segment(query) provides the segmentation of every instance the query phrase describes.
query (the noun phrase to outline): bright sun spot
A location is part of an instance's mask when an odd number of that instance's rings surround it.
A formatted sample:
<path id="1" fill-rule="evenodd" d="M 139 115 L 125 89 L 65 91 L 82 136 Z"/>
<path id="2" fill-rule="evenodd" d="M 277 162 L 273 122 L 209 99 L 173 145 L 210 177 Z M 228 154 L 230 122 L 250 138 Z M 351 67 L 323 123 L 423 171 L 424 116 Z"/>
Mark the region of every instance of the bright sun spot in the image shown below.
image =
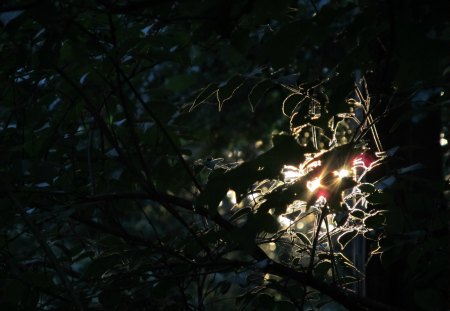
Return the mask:
<path id="1" fill-rule="evenodd" d="M 268 246 L 269 246 L 269 250 L 271 251 L 275 251 L 277 246 L 276 247 L 276 243 L 272 242 L 270 242 Z"/>
<path id="2" fill-rule="evenodd" d="M 236 195 L 235 191 L 231 190 L 230 189 L 227 193 L 227 197 L 233 205 L 236 204 L 237 200 L 236 199 Z"/>
<path id="3" fill-rule="evenodd" d="M 283 216 L 279 216 L 278 218 L 278 222 L 279 222 L 281 226 L 285 227 L 289 227 L 292 223 L 292 221 L 288 218 Z"/>
<path id="4" fill-rule="evenodd" d="M 284 179 L 287 183 L 288 182 L 292 181 L 298 178 L 302 175 L 300 170 L 296 167 L 292 166 L 284 166 L 282 172 L 282 174 L 284 175 Z"/>
<path id="5" fill-rule="evenodd" d="M 333 173 L 336 177 L 341 178 L 349 177 L 351 174 L 351 172 L 349 170 L 345 169 L 341 169 L 338 171 L 333 172 Z"/>
<path id="6" fill-rule="evenodd" d="M 312 192 L 313 192 L 318 189 L 321 185 L 320 180 L 319 178 L 316 178 L 312 180 L 307 182 L 307 188 Z"/>

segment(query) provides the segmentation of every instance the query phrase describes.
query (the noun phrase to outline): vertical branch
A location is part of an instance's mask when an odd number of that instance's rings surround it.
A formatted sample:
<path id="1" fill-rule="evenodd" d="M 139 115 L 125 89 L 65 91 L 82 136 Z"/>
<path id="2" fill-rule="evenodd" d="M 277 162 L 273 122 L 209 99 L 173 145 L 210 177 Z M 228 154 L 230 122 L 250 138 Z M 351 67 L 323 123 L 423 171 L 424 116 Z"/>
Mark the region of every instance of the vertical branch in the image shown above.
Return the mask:
<path id="1" fill-rule="evenodd" d="M 336 280 L 337 268 L 334 252 L 334 249 L 330 234 L 329 229 L 328 221 L 327 217 L 324 217 L 324 222 L 326 226 L 326 232 L 327 238 L 329 245 L 331 258 L 332 266 L 332 273 L 333 283 L 337 284 L 336 283 L 337 279 Z"/>
<path id="2" fill-rule="evenodd" d="M 372 115 L 372 109 L 370 106 L 370 98 L 368 94 L 367 95 L 365 99 L 361 91 L 358 86 L 355 89 L 355 91 L 360 100 L 363 111 L 365 115 L 365 120 L 362 122 L 363 126 L 367 123 L 367 126 L 370 130 L 372 134 L 374 142 L 378 152 L 381 152 L 383 148 L 382 147 L 376 127 Z M 366 87 L 367 89 L 367 84 Z"/>
<path id="3" fill-rule="evenodd" d="M 132 170 L 138 180 L 136 181 L 149 193 L 153 193 L 156 191 L 151 184 L 150 186 L 141 174 L 126 157 L 115 136 L 111 133 L 110 129 L 96 110 L 93 104 L 80 88 L 61 68 L 56 68 L 57 72 L 79 93 L 85 102 L 87 110 L 91 113 L 108 140 L 115 149 L 125 166 Z M 195 231 L 189 226 L 181 215 L 176 211 L 174 207 L 169 204 L 161 203 L 161 205 L 185 227 L 210 257 L 211 258 L 211 253 L 209 249 L 198 237 Z"/>
<path id="4" fill-rule="evenodd" d="M 128 77 L 117 62 L 104 47 L 100 44 L 98 44 L 98 47 L 103 50 L 103 51 L 112 64 L 116 69 L 119 74 L 124 80 L 126 84 L 127 84 L 138 101 L 144 109 L 154 121 L 157 127 L 159 128 L 170 145 L 175 152 L 180 162 L 191 179 L 198 191 L 202 192 L 203 190 L 185 159 L 183 157 L 180 150 L 172 138 L 164 125 L 158 117 L 154 112 L 144 100 L 139 92 L 135 87 Z M 98 42 L 98 38 L 88 30 L 82 25 L 73 21 L 84 33 L 95 40 L 95 42 Z"/>
<path id="5" fill-rule="evenodd" d="M 156 115 L 143 99 L 142 97 L 117 63 L 110 57 L 109 57 L 118 71 L 130 88 L 140 103 L 154 121 L 155 123 L 160 129 L 164 136 L 167 140 L 177 155 L 181 163 L 193 182 L 197 189 L 198 189 L 201 193 L 203 189 L 193 173 L 186 161 L 183 157 L 179 149 L 165 127 Z"/>
<path id="6" fill-rule="evenodd" d="M 90 187 L 91 195 L 94 195 L 95 191 L 95 181 L 93 169 L 92 164 L 92 156 L 93 140 L 93 136 L 94 128 L 92 128 L 89 134 L 88 143 L 88 152 L 87 156 L 89 180 L 90 180 Z"/>
<path id="7" fill-rule="evenodd" d="M 131 113 L 126 105 L 127 100 L 123 90 L 121 78 L 119 71 L 116 68 L 116 74 L 117 86 L 115 87 L 112 82 L 108 81 L 108 79 L 99 73 L 99 74 L 103 79 L 111 88 L 113 92 L 117 90 L 119 98 L 119 102 L 123 109 L 123 111 L 127 120 L 127 125 L 129 129 L 131 139 L 134 146 L 136 150 L 139 160 L 146 175 L 146 177 L 150 182 L 150 171 L 147 165 L 140 147 L 138 141 L 139 141 L 135 130 L 135 122 L 132 110 Z M 107 13 L 108 17 L 111 39 L 112 43 L 115 49 L 117 46 L 117 41 L 116 28 L 113 21 L 111 13 Z"/>
<path id="8" fill-rule="evenodd" d="M 323 207 L 322 207 L 319 218 L 319 221 L 317 222 L 317 226 L 315 235 L 312 246 L 310 261 L 308 268 L 308 275 L 312 275 L 312 271 L 314 266 L 314 259 L 317 247 L 320 231 L 321 225 L 323 221 L 326 216 L 326 210 L 325 212 L 326 205 Z"/>

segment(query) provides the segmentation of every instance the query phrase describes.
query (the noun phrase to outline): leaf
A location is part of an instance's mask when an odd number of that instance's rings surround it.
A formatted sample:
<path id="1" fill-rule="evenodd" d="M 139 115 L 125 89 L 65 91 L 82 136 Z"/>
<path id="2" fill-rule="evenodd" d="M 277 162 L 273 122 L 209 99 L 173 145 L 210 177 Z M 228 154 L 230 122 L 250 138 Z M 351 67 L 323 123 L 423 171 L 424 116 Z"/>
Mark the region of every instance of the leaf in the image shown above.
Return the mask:
<path id="1" fill-rule="evenodd" d="M 292 183 L 282 185 L 274 189 L 270 192 L 264 195 L 264 201 L 259 205 L 258 209 L 267 212 L 272 208 L 274 215 L 278 215 L 282 214 L 286 212 L 288 206 L 295 200 L 308 200 L 308 190 L 306 186 L 306 182 L 304 179 L 300 179 Z M 299 213 L 295 212 L 295 214 Z"/>
<path id="2" fill-rule="evenodd" d="M 216 208 L 225 196 L 230 187 L 230 183 L 229 179 L 225 173 L 224 169 L 220 168 L 212 171 L 208 178 L 207 184 L 204 190 L 197 198 L 196 203 L 199 205 L 206 206 L 212 215 L 218 212 Z"/>
<path id="3" fill-rule="evenodd" d="M 119 305 L 121 305 L 120 304 L 124 297 L 123 292 L 120 288 L 116 288 L 113 286 L 109 286 L 101 292 L 98 297 L 100 302 L 104 307 L 109 309 L 113 309 Z"/>
<path id="4" fill-rule="evenodd" d="M 281 300 L 282 301 L 277 301 L 275 304 L 275 310 L 278 311 L 295 311 L 296 309 L 294 305 L 290 302 L 289 301 Z"/>
<path id="5" fill-rule="evenodd" d="M 291 117 L 293 113 L 297 110 L 298 106 L 302 104 L 306 97 L 300 94 L 294 93 L 292 93 L 286 97 L 282 103 L 282 111 L 285 116 L 290 117 Z"/>
<path id="6" fill-rule="evenodd" d="M 190 75 L 185 74 L 181 74 L 179 75 L 175 75 L 167 78 L 166 81 L 166 88 L 171 91 L 174 92 L 180 92 L 189 89 L 192 85 L 194 81 L 192 76 Z"/>
<path id="7" fill-rule="evenodd" d="M 261 293 L 263 294 L 258 295 L 257 300 L 259 305 L 262 310 L 273 310 L 274 300 L 274 298 L 270 295 L 265 293 Z"/>
<path id="8" fill-rule="evenodd" d="M 247 215 L 247 214 L 251 213 L 252 209 L 248 207 L 243 207 L 245 208 L 241 208 L 230 217 L 230 221 L 237 220 L 242 217 Z"/>
<path id="9" fill-rule="evenodd" d="M 358 189 L 363 193 L 371 194 L 375 192 L 375 188 L 373 184 L 369 183 L 363 183 L 358 186 Z"/>
<path id="10" fill-rule="evenodd" d="M 330 260 L 323 260 L 316 265 L 314 269 L 314 275 L 319 278 L 321 277 L 325 277 L 328 273 L 328 271 L 332 268 L 332 264 Z"/>
<path id="11" fill-rule="evenodd" d="M 260 61 L 265 61 L 269 60 L 274 68 L 280 68 L 290 63 L 295 56 L 298 48 L 309 34 L 311 28 L 309 24 L 302 20 L 303 21 L 297 21 L 286 24 L 281 27 L 278 32 L 270 36 L 269 40 L 260 48 L 258 57 Z"/>
<path id="12" fill-rule="evenodd" d="M 259 212 L 253 215 L 255 216 L 251 218 L 251 221 L 249 221 L 249 225 L 254 225 L 256 229 L 256 232 L 259 232 L 264 231 L 270 233 L 275 233 L 277 232 L 279 228 L 279 224 L 276 218 L 272 215 L 268 213 Z"/>
<path id="13" fill-rule="evenodd" d="M 219 90 L 218 89 L 217 83 L 211 83 L 203 89 L 202 90 L 198 95 L 192 104 L 189 110 L 189 112 L 193 111 L 196 107 L 203 103 L 210 97 Z"/>
<path id="14" fill-rule="evenodd" d="M 363 219 L 365 216 L 366 215 L 365 212 L 359 209 L 355 209 L 351 211 L 350 214 L 352 216 L 359 219 Z"/>
<path id="15" fill-rule="evenodd" d="M 235 302 L 236 305 L 245 305 L 249 303 L 250 301 L 254 299 L 254 294 L 250 292 L 245 292 L 245 293 L 236 297 Z"/>
<path id="16" fill-rule="evenodd" d="M 367 201 L 372 204 L 380 204 L 387 203 L 388 199 L 388 197 L 385 193 L 377 191 L 373 193 L 366 198 Z"/>
<path id="17" fill-rule="evenodd" d="M 309 118 L 306 116 L 297 112 L 295 112 L 291 115 L 290 120 L 290 128 L 292 129 L 301 128 L 309 123 Z"/>
<path id="18" fill-rule="evenodd" d="M 445 295 L 441 292 L 435 289 L 428 288 L 424 288 L 422 289 L 418 289 L 414 291 L 414 300 L 417 304 L 419 306 L 424 310 L 428 311 L 432 311 L 436 310 L 435 306 L 438 305 L 445 305 L 446 299 Z"/>
<path id="19" fill-rule="evenodd" d="M 6 278 L 1 281 L 4 283 L 4 287 L 3 292 L 2 294 L 3 298 L 2 300 L 10 302 L 15 304 L 21 301 L 26 292 L 27 288 L 26 287 L 23 283 L 16 279 L 8 279 Z"/>
<path id="20" fill-rule="evenodd" d="M 230 99 L 231 99 L 235 92 L 244 84 L 245 80 L 245 78 L 239 75 L 236 75 L 221 85 L 219 85 L 219 88 L 216 94 L 218 103 L 219 105 L 219 111 L 221 111 L 224 103 Z"/>
<path id="21" fill-rule="evenodd" d="M 274 147 L 253 160 L 246 162 L 232 169 L 226 171 L 222 169 L 214 170 L 209 177 L 208 182 L 204 190 L 197 198 L 197 204 L 209 206 L 211 212 L 214 213 L 221 200 L 223 199 L 229 189 L 233 189 L 236 193 L 237 201 L 241 200 L 247 189 L 257 181 L 276 178 L 280 174 L 281 170 L 284 165 L 298 165 L 306 159 L 304 155 L 310 148 L 300 146 L 292 135 L 280 134 L 273 137 L 273 141 Z"/>
<path id="22" fill-rule="evenodd" d="M 10 22 L 21 15 L 24 11 L 20 11 L 18 10 L 16 11 L 12 11 L 1 13 L 0 14 L 0 23 L 2 23 L 5 28 L 9 22 Z"/>
<path id="23" fill-rule="evenodd" d="M 296 232 L 297 237 L 306 245 L 310 246 L 312 244 L 308 237 L 304 234 L 300 232 Z"/>
<path id="24" fill-rule="evenodd" d="M 292 264 L 295 266 L 297 266 L 301 265 L 302 259 L 302 258 L 297 257 L 292 260 Z"/>
<path id="25" fill-rule="evenodd" d="M 100 277 L 109 270 L 114 269 L 118 266 L 124 265 L 123 264 L 122 256 L 118 254 L 110 254 L 110 255 L 99 257 L 92 261 L 84 272 L 83 277 L 87 279 L 95 279 Z"/>
<path id="26" fill-rule="evenodd" d="M 353 230 L 345 232 L 338 237 L 338 242 L 342 249 L 343 249 L 347 246 L 349 242 L 355 238 L 357 236 L 358 232 L 357 230 Z"/>
<path id="27" fill-rule="evenodd" d="M 219 286 L 219 290 L 222 295 L 224 295 L 229 291 L 231 287 L 231 283 L 226 281 L 222 281 L 224 282 L 220 282 L 218 288 Z"/>
<path id="28" fill-rule="evenodd" d="M 364 238 L 369 239 L 367 240 L 377 241 L 379 237 L 380 234 L 376 232 L 378 231 L 372 229 L 365 231 L 363 234 Z"/>
<path id="29" fill-rule="evenodd" d="M 383 216 L 380 212 L 376 212 L 378 213 L 369 216 L 364 219 L 364 223 L 366 227 L 374 229 L 377 229 L 381 227 L 385 224 L 386 219 L 384 215 Z"/>
<path id="30" fill-rule="evenodd" d="M 274 87 L 274 86 L 273 82 L 269 79 L 264 79 L 255 84 L 250 91 L 247 97 L 253 112 L 255 110 L 256 106 L 260 103 L 262 99 L 269 90 Z"/>
<path id="31" fill-rule="evenodd" d="M 347 222 L 349 213 L 348 211 L 345 211 L 341 212 L 337 212 L 335 215 L 335 219 L 336 223 L 338 226 L 342 226 Z"/>

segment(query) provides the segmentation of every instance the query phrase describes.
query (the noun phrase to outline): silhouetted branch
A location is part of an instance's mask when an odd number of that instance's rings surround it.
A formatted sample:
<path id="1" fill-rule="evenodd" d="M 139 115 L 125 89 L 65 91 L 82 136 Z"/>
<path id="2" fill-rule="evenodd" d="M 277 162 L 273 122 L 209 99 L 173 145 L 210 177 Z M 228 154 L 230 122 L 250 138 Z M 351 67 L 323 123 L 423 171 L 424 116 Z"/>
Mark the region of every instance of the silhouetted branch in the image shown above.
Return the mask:
<path id="1" fill-rule="evenodd" d="M 47 243 L 47 242 L 42 236 L 39 229 L 28 216 L 23 206 L 9 188 L 8 184 L 1 179 L 0 182 L 6 191 L 9 198 L 25 223 L 42 248 L 47 257 L 48 257 L 54 268 L 63 285 L 68 292 L 70 296 L 75 304 L 76 308 L 81 311 L 85 310 L 85 309 L 80 299 L 71 284 L 67 276 L 60 265 L 60 262 Z"/>

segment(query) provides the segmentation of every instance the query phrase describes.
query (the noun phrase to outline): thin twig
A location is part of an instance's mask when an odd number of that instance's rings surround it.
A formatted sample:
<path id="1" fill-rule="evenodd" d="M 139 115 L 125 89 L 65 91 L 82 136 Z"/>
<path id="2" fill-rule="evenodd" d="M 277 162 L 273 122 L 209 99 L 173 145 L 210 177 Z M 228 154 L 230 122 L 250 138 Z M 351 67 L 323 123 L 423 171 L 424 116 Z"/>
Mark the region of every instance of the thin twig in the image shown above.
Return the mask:
<path id="1" fill-rule="evenodd" d="M 173 140 L 165 127 L 153 111 L 143 99 L 139 92 L 135 88 L 134 86 L 125 74 L 117 63 L 110 57 L 111 61 L 114 62 L 114 65 L 120 73 L 136 97 L 143 107 L 152 118 L 157 126 L 158 126 L 169 143 L 177 155 L 181 163 L 195 185 L 198 190 L 202 192 L 203 190 L 200 184 L 197 180 L 195 176 L 180 151 L 178 147 Z"/>
<path id="2" fill-rule="evenodd" d="M 6 191 L 9 198 L 25 223 L 30 230 L 33 235 L 41 246 L 44 252 L 51 262 L 55 270 L 63 285 L 69 294 L 78 311 L 84 311 L 85 309 L 79 297 L 75 290 L 72 286 L 68 278 L 61 267 L 58 259 L 49 246 L 44 238 L 41 234 L 39 229 L 29 218 L 23 206 L 22 205 L 10 189 L 7 183 L 2 179 L 0 179 L 0 182 Z"/>
<path id="3" fill-rule="evenodd" d="M 104 46 L 98 43 L 98 47 L 101 48 L 112 64 L 125 81 L 138 101 L 154 121 L 157 126 L 161 131 L 177 155 L 180 162 L 188 174 L 197 189 L 201 192 L 203 191 L 202 187 L 198 181 L 181 153 L 180 149 L 178 147 L 163 124 L 158 117 L 150 107 L 147 102 L 144 101 L 142 97 L 128 77 L 117 62 L 104 47 Z M 98 38 L 83 26 L 75 21 L 71 21 L 78 27 L 86 34 L 91 37 L 95 39 L 95 42 L 98 42 Z"/>
<path id="4" fill-rule="evenodd" d="M 328 240 L 331 258 L 332 266 L 332 273 L 333 283 L 336 284 L 337 276 L 336 277 L 337 271 L 337 267 L 335 257 L 333 244 L 331 238 L 331 234 L 330 236 L 328 221 L 327 217 L 324 217 L 324 221 L 326 226 L 326 235 Z"/>
<path id="5" fill-rule="evenodd" d="M 318 9 L 315 3 L 314 4 L 314 0 L 310 0 L 310 2 L 314 9 L 317 15 L 319 13 Z"/>
<path id="6" fill-rule="evenodd" d="M 319 238 L 320 231 L 322 222 L 326 216 L 325 209 L 325 207 L 322 207 L 317 225 L 316 231 L 313 242 L 312 247 L 311 253 L 310 262 L 308 266 L 308 275 L 312 275 L 312 271 L 314 266 L 314 259 L 317 246 Z"/>

